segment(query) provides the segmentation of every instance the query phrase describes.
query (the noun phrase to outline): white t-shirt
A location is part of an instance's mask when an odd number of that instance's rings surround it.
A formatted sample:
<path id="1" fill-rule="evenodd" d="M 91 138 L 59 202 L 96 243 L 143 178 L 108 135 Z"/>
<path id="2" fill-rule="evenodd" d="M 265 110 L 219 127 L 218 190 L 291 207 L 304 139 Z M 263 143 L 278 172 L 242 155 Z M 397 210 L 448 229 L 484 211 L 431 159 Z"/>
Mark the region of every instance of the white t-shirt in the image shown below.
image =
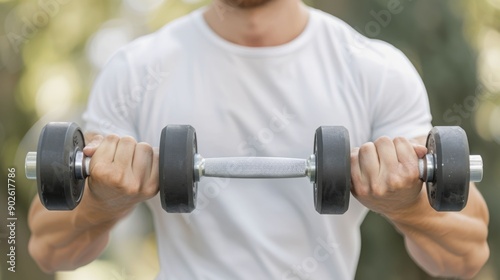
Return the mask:
<path id="1" fill-rule="evenodd" d="M 310 8 L 310 19 L 304 32 L 291 42 L 280 46 L 255 48 L 236 45 L 224 40 L 211 30 L 202 17 L 203 10 L 198 10 L 167 25 L 159 31 L 139 39 L 121 49 L 109 62 L 95 83 L 84 118 L 87 130 L 131 136 L 158 147 L 161 129 L 168 124 L 190 124 L 197 130 L 198 150 L 204 157 L 259 156 L 307 158 L 312 152 L 315 129 L 322 125 L 343 125 L 350 131 L 351 146 L 355 147 L 384 135 L 412 137 L 423 136 L 429 131 L 431 118 L 425 88 L 413 66 L 402 53 L 387 43 L 363 37 L 343 22 L 329 14 Z M 168 214 L 162 210 L 158 196 L 147 202 L 154 215 L 161 269 L 158 279 L 354 279 L 360 251 L 360 226 L 368 210 L 352 197 L 349 209 L 345 215 L 320 215 L 314 210 L 312 185 L 306 178 L 257 180 L 203 178 L 200 183 L 197 209 L 190 214 Z"/>

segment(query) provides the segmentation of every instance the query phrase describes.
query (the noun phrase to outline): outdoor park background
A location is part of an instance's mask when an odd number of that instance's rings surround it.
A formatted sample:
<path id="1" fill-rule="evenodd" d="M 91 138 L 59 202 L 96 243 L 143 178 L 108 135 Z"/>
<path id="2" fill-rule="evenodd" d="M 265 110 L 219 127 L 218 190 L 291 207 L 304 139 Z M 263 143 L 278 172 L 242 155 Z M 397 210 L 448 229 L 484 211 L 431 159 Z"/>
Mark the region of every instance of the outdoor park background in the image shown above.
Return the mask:
<path id="1" fill-rule="evenodd" d="M 141 207 L 114 231 L 111 244 L 98 260 L 74 272 L 60 273 L 54 276 L 42 274 L 28 255 L 26 246 L 30 234 L 26 224 L 29 204 L 36 192 L 35 184 L 24 179 L 24 157 L 27 151 L 35 149 L 41 126 L 50 121 L 78 121 L 94 79 L 105 62 L 116 49 L 137 37 L 154 31 L 170 21 L 206 4 L 206 0 L 0 0 L 0 254 L 0 279 L 153 279 L 158 269 L 154 232 L 146 209 Z M 478 185 L 488 204 L 490 212 L 489 242 L 491 250 L 491 259 L 475 279 L 500 279 L 500 189 L 497 184 L 500 180 L 500 61 L 500 0 L 310 0 L 308 4 L 333 14 L 346 21 L 364 35 L 387 41 L 399 48 L 408 56 L 421 75 L 428 90 L 435 125 L 460 125 L 468 132 L 471 152 L 483 156 L 485 167 L 484 180 Z M 401 236 L 382 218 L 375 214 L 370 214 L 362 225 L 363 247 L 356 279 L 431 279 L 414 264 L 405 252 Z M 7 170 L 12 167 L 16 168 L 17 182 L 17 273 L 10 273 L 6 267 L 6 234 Z"/>

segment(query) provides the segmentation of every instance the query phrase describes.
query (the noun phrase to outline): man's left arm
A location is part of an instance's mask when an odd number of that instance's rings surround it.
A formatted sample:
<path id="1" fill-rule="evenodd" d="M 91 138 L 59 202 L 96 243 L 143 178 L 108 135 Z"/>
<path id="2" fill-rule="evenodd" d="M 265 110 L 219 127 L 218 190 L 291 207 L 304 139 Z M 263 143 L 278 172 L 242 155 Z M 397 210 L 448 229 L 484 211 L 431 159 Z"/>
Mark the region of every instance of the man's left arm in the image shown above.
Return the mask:
<path id="1" fill-rule="evenodd" d="M 409 253 L 415 261 L 433 275 L 452 276 L 458 276 L 471 279 L 481 268 L 489 257 L 489 248 L 487 242 L 489 215 L 486 203 L 474 183 L 471 183 L 467 206 L 460 212 L 437 212 L 429 205 L 426 188 L 423 188 L 416 204 L 403 215 L 394 215 L 388 218 L 404 236 L 407 249 Z M 415 139 L 421 144 L 425 144 L 425 138 Z"/>
<path id="2" fill-rule="evenodd" d="M 461 212 L 437 212 L 430 206 L 427 196 L 427 192 L 419 178 L 418 167 L 418 159 L 423 157 L 426 152 L 425 147 L 413 144 L 405 138 L 397 138 L 393 139 L 382 137 L 373 142 L 367 143 L 352 151 L 351 158 L 353 187 L 352 191 L 359 201 L 372 210 L 381 214 L 394 224 L 397 229 L 404 237 L 407 249 L 414 261 L 430 274 L 436 276 L 448 277 L 471 278 L 478 273 L 489 257 L 489 248 L 487 242 L 489 215 L 485 201 L 474 184 L 470 184 L 470 191 L 467 205 Z M 418 143 L 423 145 L 425 138 L 418 138 Z"/>

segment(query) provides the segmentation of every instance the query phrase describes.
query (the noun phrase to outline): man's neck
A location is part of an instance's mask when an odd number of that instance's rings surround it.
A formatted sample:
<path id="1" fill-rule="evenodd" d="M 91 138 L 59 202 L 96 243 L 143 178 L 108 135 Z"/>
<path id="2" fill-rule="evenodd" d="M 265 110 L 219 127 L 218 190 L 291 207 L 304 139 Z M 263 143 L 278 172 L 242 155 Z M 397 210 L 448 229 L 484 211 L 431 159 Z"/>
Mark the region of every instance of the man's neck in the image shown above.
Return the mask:
<path id="1" fill-rule="evenodd" d="M 276 0 L 255 8 L 249 9 L 240 9 L 229 6 L 221 0 L 213 0 L 213 2 L 206 11 L 204 15 L 207 24 L 220 36 L 226 40 L 239 45 L 253 47 L 261 47 L 282 45 L 291 41 L 302 33 L 306 26 L 309 17 L 307 9 L 303 3 L 299 0 Z"/>

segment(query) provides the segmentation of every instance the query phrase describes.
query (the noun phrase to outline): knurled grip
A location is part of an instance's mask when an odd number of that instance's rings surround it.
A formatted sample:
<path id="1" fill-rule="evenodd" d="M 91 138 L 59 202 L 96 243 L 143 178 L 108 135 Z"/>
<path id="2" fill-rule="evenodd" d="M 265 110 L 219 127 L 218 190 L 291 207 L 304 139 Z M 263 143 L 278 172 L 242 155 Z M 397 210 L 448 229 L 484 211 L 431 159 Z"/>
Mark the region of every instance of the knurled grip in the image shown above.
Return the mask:
<path id="1" fill-rule="evenodd" d="M 308 163 L 305 159 L 269 157 L 230 157 L 226 158 L 201 158 L 198 162 L 198 168 L 194 168 L 201 171 L 200 175 L 207 177 L 240 178 L 294 178 L 307 176 Z"/>

